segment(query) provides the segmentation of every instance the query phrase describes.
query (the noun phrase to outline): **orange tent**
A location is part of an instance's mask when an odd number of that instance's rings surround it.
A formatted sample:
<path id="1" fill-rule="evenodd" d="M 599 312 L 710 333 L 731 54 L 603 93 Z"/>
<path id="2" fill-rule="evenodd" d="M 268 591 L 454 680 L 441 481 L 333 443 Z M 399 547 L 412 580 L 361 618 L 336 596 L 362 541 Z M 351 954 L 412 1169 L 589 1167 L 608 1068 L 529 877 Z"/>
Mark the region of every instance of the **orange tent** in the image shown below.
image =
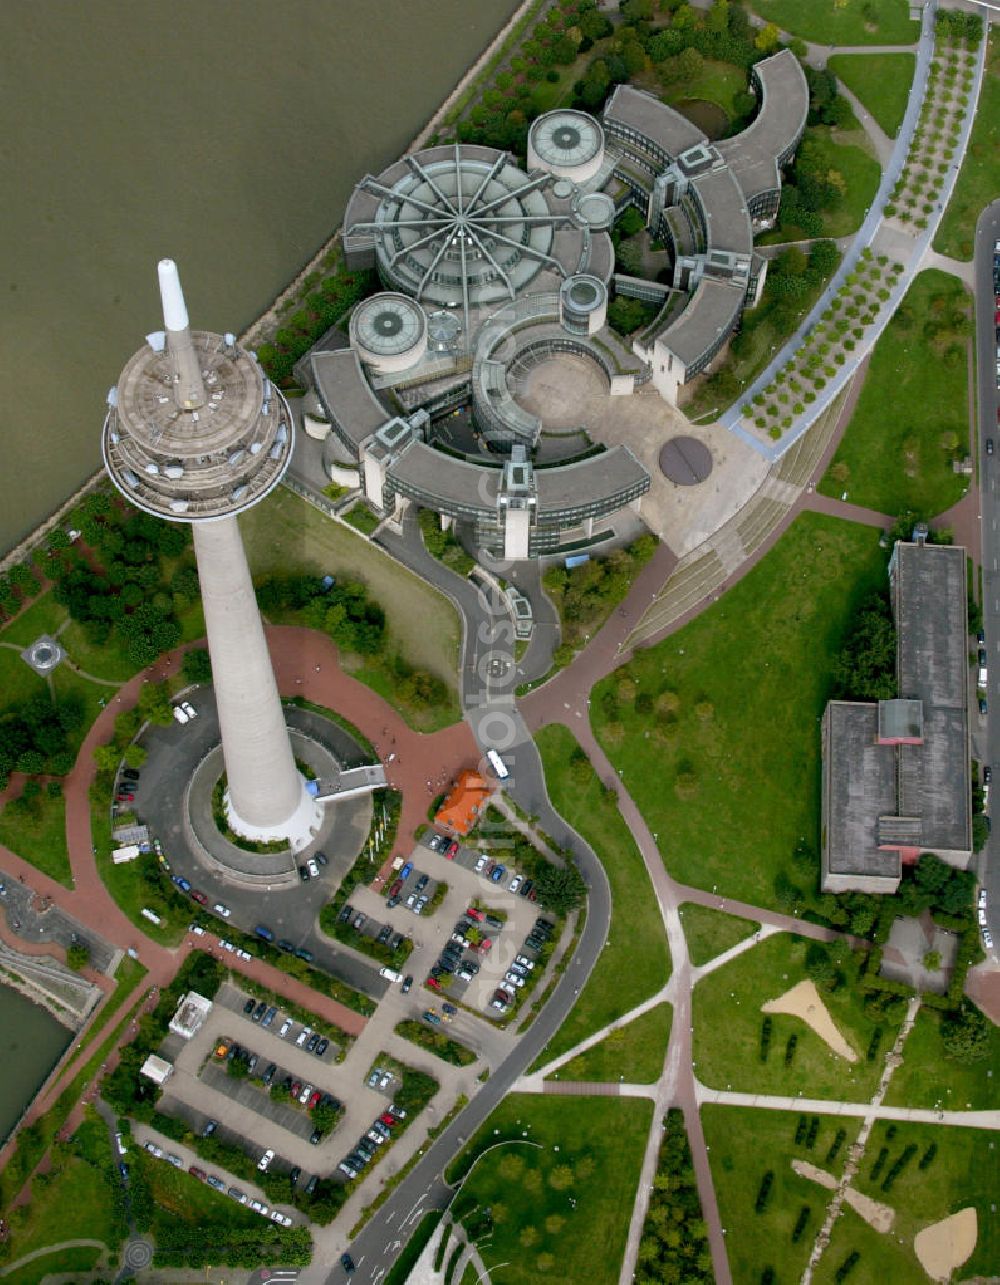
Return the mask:
<path id="1" fill-rule="evenodd" d="M 481 776 L 470 770 L 465 770 L 459 776 L 435 817 L 436 824 L 458 835 L 465 836 L 473 829 L 480 817 L 492 792 L 492 788 Z"/>

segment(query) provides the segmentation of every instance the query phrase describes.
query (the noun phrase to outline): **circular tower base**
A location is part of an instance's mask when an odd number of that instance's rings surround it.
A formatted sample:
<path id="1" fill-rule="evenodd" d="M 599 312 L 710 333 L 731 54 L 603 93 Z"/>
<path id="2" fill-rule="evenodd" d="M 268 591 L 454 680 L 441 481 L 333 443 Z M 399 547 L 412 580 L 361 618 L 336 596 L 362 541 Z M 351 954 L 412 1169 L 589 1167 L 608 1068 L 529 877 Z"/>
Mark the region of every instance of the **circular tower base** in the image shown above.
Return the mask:
<path id="1" fill-rule="evenodd" d="M 279 825 L 266 827 L 252 825 L 241 818 L 232 805 L 228 789 L 223 796 L 227 821 L 232 831 L 247 840 L 260 843 L 284 842 L 294 852 L 302 851 L 311 844 L 322 823 L 324 806 L 308 791 L 305 778 L 300 777 L 301 791 L 299 802 L 293 814 Z"/>

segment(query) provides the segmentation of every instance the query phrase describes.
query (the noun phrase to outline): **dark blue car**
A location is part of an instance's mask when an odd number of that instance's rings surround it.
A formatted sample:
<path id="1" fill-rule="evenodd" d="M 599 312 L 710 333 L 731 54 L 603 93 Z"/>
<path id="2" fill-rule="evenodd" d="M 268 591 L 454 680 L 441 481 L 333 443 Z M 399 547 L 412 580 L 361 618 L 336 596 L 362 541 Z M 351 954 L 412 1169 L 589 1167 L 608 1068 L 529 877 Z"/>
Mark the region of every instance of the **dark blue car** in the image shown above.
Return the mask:
<path id="1" fill-rule="evenodd" d="M 506 872 L 504 867 L 501 865 L 497 865 L 492 871 L 490 875 L 490 880 L 495 883 L 499 883 Z"/>

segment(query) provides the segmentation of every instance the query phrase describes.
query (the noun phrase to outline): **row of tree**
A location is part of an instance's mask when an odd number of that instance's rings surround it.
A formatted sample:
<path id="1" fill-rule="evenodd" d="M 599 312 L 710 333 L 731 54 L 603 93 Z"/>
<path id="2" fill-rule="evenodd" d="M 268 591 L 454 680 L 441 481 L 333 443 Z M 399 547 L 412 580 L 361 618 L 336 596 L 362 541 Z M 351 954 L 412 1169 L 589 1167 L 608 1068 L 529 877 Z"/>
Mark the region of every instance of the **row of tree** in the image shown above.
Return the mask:
<path id="1" fill-rule="evenodd" d="M 682 1113 L 672 1108 L 666 1115 L 657 1169 L 639 1248 L 635 1277 L 639 1285 L 660 1285 L 664 1282 L 710 1282 L 713 1278 L 711 1254 Z"/>

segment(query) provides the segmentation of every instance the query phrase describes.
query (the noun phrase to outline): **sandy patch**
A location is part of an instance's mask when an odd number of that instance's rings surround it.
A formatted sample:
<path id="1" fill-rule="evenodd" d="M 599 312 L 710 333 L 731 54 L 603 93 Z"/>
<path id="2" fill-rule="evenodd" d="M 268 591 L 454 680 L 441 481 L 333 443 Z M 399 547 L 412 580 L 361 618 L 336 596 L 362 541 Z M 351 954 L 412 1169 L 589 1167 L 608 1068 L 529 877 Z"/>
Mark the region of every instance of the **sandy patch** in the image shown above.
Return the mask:
<path id="1" fill-rule="evenodd" d="M 845 1189 L 844 1200 L 853 1209 L 874 1229 L 882 1234 L 890 1231 L 894 1221 L 895 1211 L 890 1207 L 866 1196 L 849 1186 Z M 815 1182 L 829 1190 L 835 1190 L 838 1184 L 837 1179 L 828 1172 L 806 1161 L 794 1159 L 790 1163 L 797 1174 Z"/>
<path id="2" fill-rule="evenodd" d="M 827 1044 L 831 1051 L 852 1063 L 858 1061 L 858 1055 L 843 1036 L 833 1020 L 812 979 L 805 979 L 777 998 L 762 1004 L 761 1011 L 766 1014 L 785 1014 L 799 1017 Z"/>
<path id="3" fill-rule="evenodd" d="M 949 1280 L 953 1271 L 964 1263 L 972 1254 L 976 1246 L 978 1233 L 977 1212 L 974 1207 L 967 1207 L 943 1220 L 924 1228 L 914 1238 L 914 1250 L 927 1275 L 934 1281 L 945 1282 Z"/>

